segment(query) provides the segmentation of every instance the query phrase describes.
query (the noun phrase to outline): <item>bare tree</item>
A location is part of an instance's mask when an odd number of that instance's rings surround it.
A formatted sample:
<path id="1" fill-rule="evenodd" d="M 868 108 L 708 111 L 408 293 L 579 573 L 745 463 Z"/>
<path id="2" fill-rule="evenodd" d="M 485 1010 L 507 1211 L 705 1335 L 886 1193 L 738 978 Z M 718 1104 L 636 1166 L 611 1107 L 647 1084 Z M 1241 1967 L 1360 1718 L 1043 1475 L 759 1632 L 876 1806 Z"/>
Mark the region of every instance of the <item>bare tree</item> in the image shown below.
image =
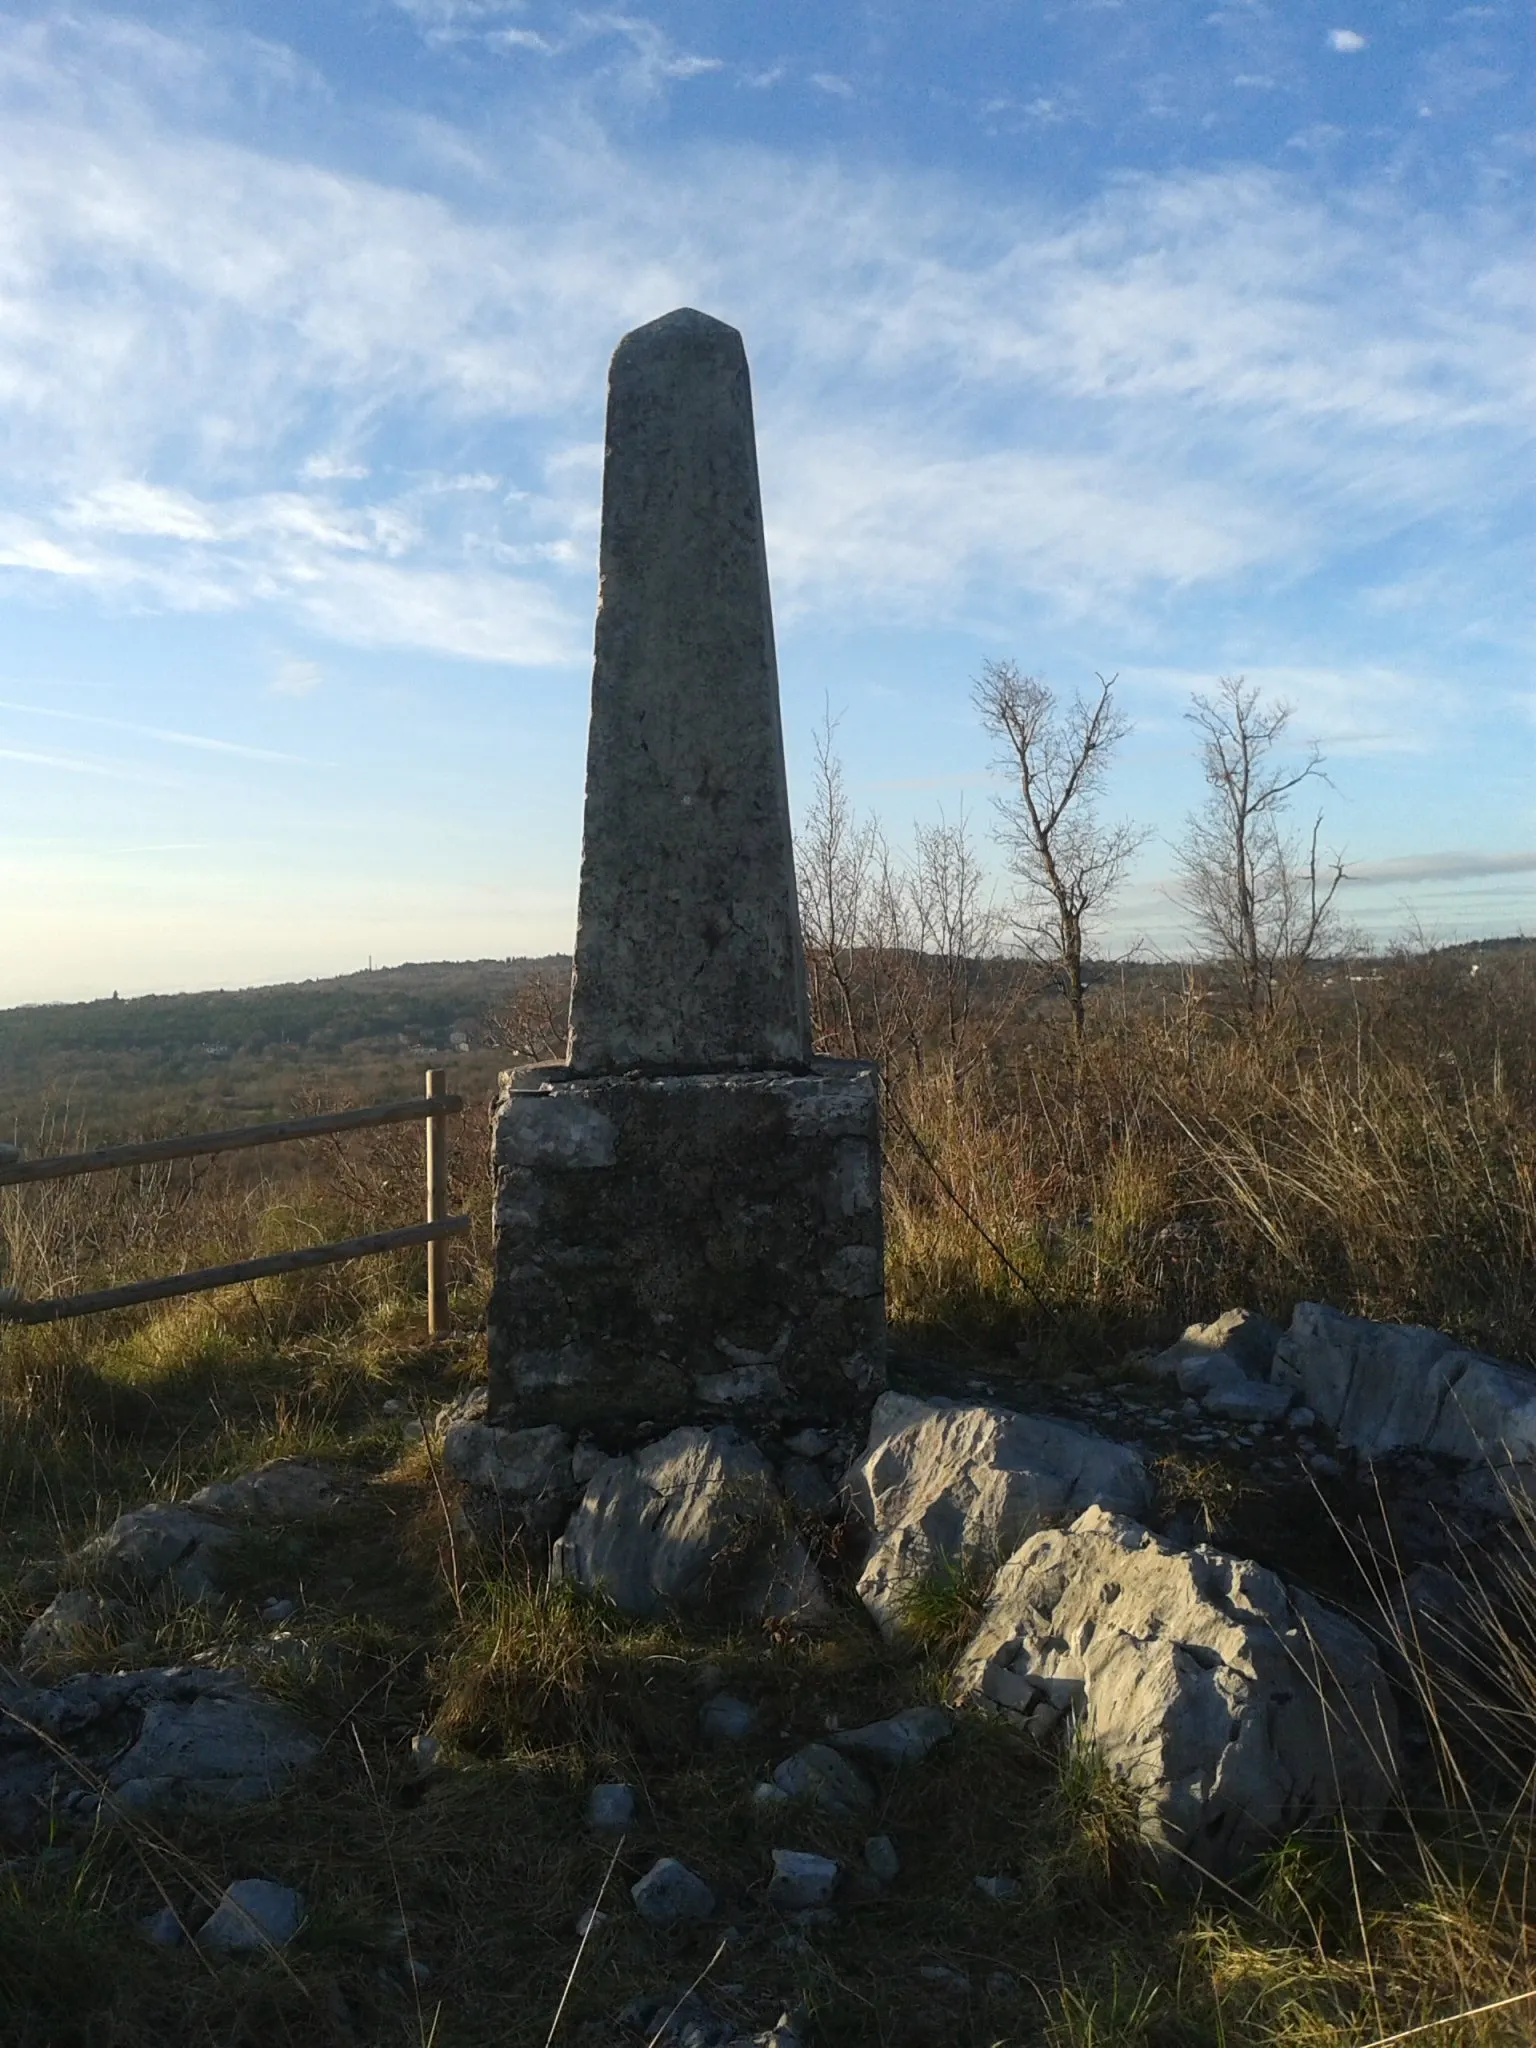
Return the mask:
<path id="1" fill-rule="evenodd" d="M 957 1083 L 985 1051 L 989 1030 L 976 1015 L 981 964 L 997 945 L 1001 927 L 965 818 L 915 828 L 912 852 L 905 859 L 892 852 L 876 820 L 859 818 L 850 800 L 835 746 L 836 723 L 827 712 L 815 740 L 816 773 L 810 809 L 796 843 L 801 910 L 817 1043 L 821 1048 L 880 1060 L 888 1075 L 898 1067 L 923 1071 L 933 1057 Z"/>
<path id="2" fill-rule="evenodd" d="M 491 1045 L 509 1050 L 521 1058 L 544 1063 L 559 1063 L 566 1058 L 572 973 L 568 963 L 556 962 L 535 965 L 519 984 L 508 1004 L 484 1020 Z"/>
<path id="3" fill-rule="evenodd" d="M 867 1051 L 859 987 L 859 949 L 867 944 L 881 871 L 888 866 L 876 827 L 855 817 L 835 748 L 836 724 L 827 705 L 815 737 L 816 770 L 812 803 L 796 845 L 801 920 L 809 974 L 812 1016 L 818 1044 L 860 1057 Z"/>
<path id="4" fill-rule="evenodd" d="M 970 837 L 969 822 L 962 807 L 958 820 L 915 827 L 912 859 L 906 879 L 906 894 L 913 938 L 924 967 L 926 1032 L 940 1047 L 952 1073 L 958 1080 L 984 1050 L 985 1038 L 977 1032 L 976 1008 L 979 966 L 996 952 L 1005 924 Z"/>
<path id="5" fill-rule="evenodd" d="M 1031 950 L 1047 962 L 1069 1005 L 1074 1034 L 1080 1041 L 1085 1027 L 1084 933 L 1123 880 L 1126 866 L 1146 835 L 1128 824 L 1106 825 L 1096 806 L 1113 749 L 1130 729 L 1114 703 L 1115 677 L 1098 679 L 1097 695 L 1061 708 L 1045 683 L 1022 673 L 1012 660 L 987 661 L 972 696 L 984 726 L 1000 745 L 1003 761 L 1017 780 L 1017 791 L 997 801 L 1012 867 L 1026 890 L 1020 930 Z"/>
<path id="6" fill-rule="evenodd" d="M 1290 809 L 1298 789 L 1323 775 L 1323 756 L 1314 744 L 1299 764 L 1275 759 L 1294 713 L 1287 704 L 1263 705 L 1258 690 L 1239 677 L 1221 679 L 1213 696 L 1196 695 L 1187 716 L 1196 729 L 1207 795 L 1187 824 L 1185 844 L 1178 851 L 1184 897 L 1203 945 L 1236 978 L 1248 1015 L 1259 1026 L 1271 1020 L 1304 971 L 1336 934 L 1335 898 L 1346 871 L 1338 855 L 1319 862 L 1320 811 L 1306 836 L 1290 828 Z"/>

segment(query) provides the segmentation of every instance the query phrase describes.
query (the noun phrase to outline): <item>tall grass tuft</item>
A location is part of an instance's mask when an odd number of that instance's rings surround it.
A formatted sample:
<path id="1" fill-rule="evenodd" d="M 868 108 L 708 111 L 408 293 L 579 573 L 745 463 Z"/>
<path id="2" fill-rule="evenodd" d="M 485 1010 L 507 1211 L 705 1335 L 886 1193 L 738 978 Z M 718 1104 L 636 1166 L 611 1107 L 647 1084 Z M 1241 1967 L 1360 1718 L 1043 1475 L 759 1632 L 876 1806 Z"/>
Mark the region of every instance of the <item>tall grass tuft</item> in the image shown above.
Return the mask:
<path id="1" fill-rule="evenodd" d="M 1244 1032 L 1207 1005 L 1101 992 L 1082 1047 L 1070 1046 L 1055 1015 L 1016 1017 L 960 1082 L 941 1064 L 896 1060 L 890 1067 L 886 1190 L 892 1311 L 897 1320 L 984 1335 L 1021 1327 L 1111 1342 L 1154 1338 L 1236 1301 L 1284 1314 L 1303 1296 L 1383 1319 L 1428 1322 L 1508 1357 L 1536 1361 L 1536 1088 L 1528 1048 L 1536 987 L 1521 987 L 1522 1002 L 1422 979 L 1411 963 L 1382 969 L 1368 1003 L 1320 985 L 1282 1029 Z"/>

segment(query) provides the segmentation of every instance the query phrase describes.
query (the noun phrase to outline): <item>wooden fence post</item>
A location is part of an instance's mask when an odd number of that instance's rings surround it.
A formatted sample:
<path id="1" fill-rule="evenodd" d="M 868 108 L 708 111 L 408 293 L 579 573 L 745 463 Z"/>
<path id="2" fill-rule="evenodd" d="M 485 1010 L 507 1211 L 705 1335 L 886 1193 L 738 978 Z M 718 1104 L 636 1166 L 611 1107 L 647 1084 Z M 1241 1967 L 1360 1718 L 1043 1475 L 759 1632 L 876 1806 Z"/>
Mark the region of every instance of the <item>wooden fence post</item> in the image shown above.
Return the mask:
<path id="1" fill-rule="evenodd" d="M 448 1170 L 446 1114 L 441 1110 L 426 1117 L 426 1221 L 436 1223 L 446 1215 Z M 428 1336 L 434 1340 L 447 1334 L 449 1325 L 446 1245 L 434 1239 L 427 1245 Z M 424 1090 L 429 1101 L 446 1095 L 444 1070 L 427 1070 Z"/>

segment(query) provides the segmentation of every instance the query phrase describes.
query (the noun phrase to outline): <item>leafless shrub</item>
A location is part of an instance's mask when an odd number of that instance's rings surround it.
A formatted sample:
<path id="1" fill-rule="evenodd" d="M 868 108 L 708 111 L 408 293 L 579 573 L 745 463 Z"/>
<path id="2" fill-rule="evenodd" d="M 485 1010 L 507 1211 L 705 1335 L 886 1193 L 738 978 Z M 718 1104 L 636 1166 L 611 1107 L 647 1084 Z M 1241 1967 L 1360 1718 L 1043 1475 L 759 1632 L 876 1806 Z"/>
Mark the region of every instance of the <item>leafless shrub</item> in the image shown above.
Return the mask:
<path id="1" fill-rule="evenodd" d="M 1207 793 L 1203 806 L 1189 819 L 1178 855 L 1184 895 L 1198 939 L 1210 956 L 1233 976 L 1249 1019 L 1264 1026 L 1292 999 L 1302 974 L 1337 938 L 1335 899 L 1345 874 L 1340 858 L 1319 859 L 1320 812 L 1305 837 L 1290 828 L 1290 808 L 1299 789 L 1322 777 L 1322 756 L 1314 745 L 1299 765 L 1284 764 L 1275 757 L 1293 716 L 1289 705 L 1264 706 L 1257 690 L 1238 678 L 1222 678 L 1213 697 L 1196 696 L 1188 716 L 1196 729 Z"/>
<path id="2" fill-rule="evenodd" d="M 567 1055 L 571 986 L 570 967 L 559 963 L 534 967 L 508 1006 L 492 1014 L 487 1021 L 488 1041 L 531 1063 L 561 1063 Z"/>
<path id="3" fill-rule="evenodd" d="M 972 696 L 984 727 L 997 743 L 1018 789 L 998 801 L 1002 836 L 1024 894 L 1015 925 L 1031 954 L 1049 963 L 1068 1002 L 1074 1033 L 1080 1042 L 1085 1028 L 1085 947 L 1088 931 L 1122 882 L 1127 864 L 1146 835 L 1128 824 L 1107 825 L 1096 808 L 1113 751 L 1130 728 L 1113 701 L 1115 678 L 1098 677 L 1098 695 L 1061 708 L 1047 686 L 1009 660 L 987 662 Z"/>
<path id="4" fill-rule="evenodd" d="M 996 974 L 985 971 L 1006 926 L 973 842 L 966 816 L 915 828 L 910 853 L 903 857 L 891 848 L 877 822 L 856 815 L 834 747 L 835 726 L 828 716 L 816 738 L 816 775 L 812 803 L 797 847 L 802 923 L 806 945 L 815 1033 L 822 1050 L 880 1060 L 889 1084 L 908 1071 L 922 1073 L 935 1063 L 957 1085 L 985 1055 L 1000 1022 Z"/>

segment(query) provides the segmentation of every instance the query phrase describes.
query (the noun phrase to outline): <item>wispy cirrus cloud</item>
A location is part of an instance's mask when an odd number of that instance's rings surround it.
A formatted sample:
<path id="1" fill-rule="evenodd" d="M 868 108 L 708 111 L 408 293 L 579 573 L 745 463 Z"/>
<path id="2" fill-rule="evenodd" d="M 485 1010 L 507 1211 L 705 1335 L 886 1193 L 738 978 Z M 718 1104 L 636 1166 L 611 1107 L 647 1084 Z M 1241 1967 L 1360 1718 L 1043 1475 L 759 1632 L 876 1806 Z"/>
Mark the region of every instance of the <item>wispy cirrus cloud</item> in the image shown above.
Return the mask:
<path id="1" fill-rule="evenodd" d="M 132 769 L 98 761 L 40 751 L 0 746 L 0 760 L 31 768 L 130 783 L 166 786 L 164 779 Z"/>
<path id="2" fill-rule="evenodd" d="M 302 699 L 314 695 L 322 686 L 325 680 L 324 666 L 316 661 L 295 657 L 285 657 L 276 663 L 270 686 L 274 695 L 294 699 Z"/>
<path id="3" fill-rule="evenodd" d="M 54 706 L 0 699 L 0 710 L 46 719 L 118 731 L 164 744 L 256 761 L 286 765 L 313 765 L 292 754 L 207 735 L 195 734 L 144 723 Z"/>
<path id="4" fill-rule="evenodd" d="M 1536 849 L 1505 851 L 1472 850 L 1443 852 L 1351 863 L 1345 878 L 1352 885 L 1371 887 L 1428 882 L 1451 882 L 1496 877 L 1536 874 Z"/>
<path id="5" fill-rule="evenodd" d="M 1447 722 L 1464 721 L 1469 709 L 1464 692 L 1442 678 L 1379 663 L 1363 662 L 1352 666 L 1261 663 L 1244 663 L 1241 677 L 1271 707 L 1287 706 L 1291 714 L 1288 737 L 1300 748 L 1316 744 L 1333 760 L 1359 756 L 1426 756 L 1432 752 Z M 1194 694 L 1209 694 L 1217 680 L 1215 672 L 1127 667 L 1124 678 L 1150 696 L 1184 712 Z"/>
<path id="6" fill-rule="evenodd" d="M 1028 593 L 1071 614 L 1175 591 L 1305 575 L 1332 551 L 1372 546 L 1424 521 L 1478 520 L 1524 487 L 1536 390 L 1527 342 L 1534 293 L 1514 227 L 1492 211 L 1442 222 L 1382 186 L 1330 195 L 1263 170 L 1223 169 L 1116 180 L 1091 203 L 1059 209 L 983 198 L 922 172 L 874 173 L 742 147 L 640 157 L 587 124 L 575 148 L 554 117 L 475 150 L 478 186 L 431 189 L 223 140 L 199 119 L 231 86 L 188 60 L 186 104 L 174 115 L 140 83 L 143 59 L 87 57 L 68 31 L 0 31 L 0 101 L 13 206 L 0 224 L 0 411 L 8 430 L 8 476 L 0 488 L 0 567 L 33 591 L 86 584 L 110 600 L 188 610 L 271 608 L 335 639 L 537 664 L 580 658 L 589 608 L 597 476 L 567 455 L 595 442 L 605 359 L 618 332 L 673 303 L 701 302 L 743 325 L 753 352 L 778 593 L 785 613 L 960 615 L 979 589 Z M 419 6 L 417 19 L 441 32 L 520 28 L 521 10 Z M 687 62 L 634 15 L 582 17 L 661 64 Z M 458 483 L 408 467 L 401 451 L 432 436 L 465 451 Z"/>
<path id="7" fill-rule="evenodd" d="M 587 90 L 604 86 L 645 99 L 660 97 L 673 85 L 726 70 L 724 59 L 682 48 L 658 22 L 636 11 L 579 7 L 559 9 L 539 26 L 530 25 L 525 0 L 395 0 L 395 4 L 417 24 L 428 43 L 436 46 L 471 41 L 488 52 L 514 57 L 523 54 L 558 60 L 579 56 L 596 62 L 582 82 Z"/>

